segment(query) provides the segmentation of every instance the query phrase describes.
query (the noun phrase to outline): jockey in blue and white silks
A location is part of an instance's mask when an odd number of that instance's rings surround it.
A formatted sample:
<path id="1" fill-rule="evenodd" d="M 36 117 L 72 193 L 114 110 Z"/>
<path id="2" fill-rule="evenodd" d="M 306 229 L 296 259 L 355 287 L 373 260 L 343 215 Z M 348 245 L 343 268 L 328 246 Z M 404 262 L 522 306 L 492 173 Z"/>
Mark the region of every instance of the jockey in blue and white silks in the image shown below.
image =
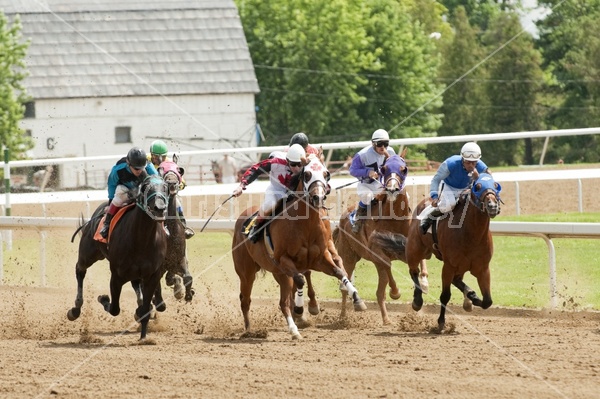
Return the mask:
<path id="1" fill-rule="evenodd" d="M 474 171 L 491 174 L 487 166 L 481 159 L 481 151 L 479 146 L 473 142 L 468 142 L 461 148 L 461 155 L 455 155 L 448 158 L 441 164 L 433 178 L 430 187 L 430 195 L 431 205 L 427 206 L 417 217 L 421 222 L 420 227 L 422 235 L 426 233 L 432 222 L 431 218 L 435 218 L 440 216 L 445 213 L 449 212 L 455 207 L 462 192 L 472 184 Z"/>

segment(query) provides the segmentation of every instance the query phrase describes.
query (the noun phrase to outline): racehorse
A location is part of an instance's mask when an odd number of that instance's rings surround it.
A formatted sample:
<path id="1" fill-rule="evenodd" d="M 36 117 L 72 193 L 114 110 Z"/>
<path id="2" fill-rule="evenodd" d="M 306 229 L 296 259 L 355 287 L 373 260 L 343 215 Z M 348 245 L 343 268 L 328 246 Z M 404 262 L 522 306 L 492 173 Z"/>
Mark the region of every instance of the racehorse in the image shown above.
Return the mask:
<path id="1" fill-rule="evenodd" d="M 249 312 L 253 285 L 258 271 L 263 270 L 270 271 L 280 287 L 280 308 L 287 322 L 288 329 L 294 339 L 302 339 L 292 315 L 292 298 L 295 288 L 302 289 L 305 283 L 303 273 L 310 270 L 321 271 L 328 275 L 337 277 L 352 296 L 356 310 L 365 310 L 366 306 L 349 280 L 333 243 L 330 221 L 326 219 L 325 199 L 329 190 L 328 182 L 329 173 L 317 157 L 313 157 L 299 176 L 297 190 L 289 197 L 280 201 L 274 213 L 263 230 L 264 239 L 253 244 L 242 232 L 245 222 L 254 214 L 258 207 L 253 207 L 244 211 L 236 221 L 232 246 L 232 254 L 236 272 L 240 280 L 240 301 L 246 333 L 250 331 Z"/>
<path id="2" fill-rule="evenodd" d="M 415 285 L 412 306 L 415 311 L 421 310 L 423 302 L 422 293 L 418 286 L 418 265 L 420 260 L 431 258 L 432 253 L 442 261 L 442 291 L 440 299 L 442 305 L 438 322 L 439 333 L 443 331 L 445 324 L 445 310 L 451 296 L 451 284 L 458 288 L 464 295 L 463 310 L 471 311 L 473 305 L 486 309 L 492 305 L 489 264 L 493 254 L 493 242 L 490 230 L 490 220 L 500 213 L 500 195 L 501 187 L 490 174 L 482 173 L 477 178 L 471 189 L 462 195 L 454 209 L 439 219 L 433 233 L 421 235 L 418 220 L 410 226 L 408 237 L 386 233 L 379 234 L 374 239 L 388 251 L 394 252 L 398 256 L 406 256 L 410 275 Z M 477 280 L 483 299 L 480 299 L 474 291 L 464 283 L 463 276 L 468 270 Z M 428 199 L 424 199 L 419 204 L 413 216 L 416 217 L 428 204 Z"/>
<path id="3" fill-rule="evenodd" d="M 135 290 L 136 284 L 142 284 L 143 300 L 136 310 L 136 319 L 141 322 L 141 340 L 146 337 L 152 299 L 163 273 L 161 266 L 165 258 L 167 250 L 167 236 L 162 224 L 166 217 L 168 194 L 167 186 L 161 177 L 156 175 L 146 177 L 140 186 L 135 204 L 124 210 L 118 221 L 118 213 L 113 219 L 109 233 L 109 245 L 96 241 L 94 237 L 106 205 L 102 204 L 96 209 L 90 221 L 80 226 L 73 237 L 81 230 L 82 236 L 80 241 L 78 259 L 76 266 L 76 275 L 78 288 L 74 307 L 68 311 L 67 316 L 70 321 L 79 318 L 83 301 L 83 282 L 88 268 L 98 260 L 109 259 L 111 274 L 110 286 L 111 296 L 102 295 L 97 299 L 111 315 L 116 316 L 120 313 L 119 301 L 122 287 L 125 282 L 131 281 Z M 154 299 L 158 311 L 164 311 L 166 307 L 159 294 Z"/>
<path id="4" fill-rule="evenodd" d="M 373 234 L 380 231 L 386 231 L 406 235 L 411 221 L 411 212 L 408 195 L 405 190 L 405 181 L 408 173 L 408 169 L 404 158 L 406 150 L 400 155 L 394 155 L 389 157 L 381 168 L 384 190 L 376 199 L 376 204 L 371 206 L 371 217 L 363 221 L 362 230 L 357 234 L 352 233 L 352 226 L 348 217 L 355 208 L 350 208 L 341 216 L 338 228 L 334 229 L 333 236 L 337 250 L 342 259 L 348 275 L 352 276 L 357 262 L 362 258 L 375 263 L 379 279 L 376 294 L 384 325 L 390 323 L 385 303 L 385 291 L 388 284 L 390 288 L 389 296 L 393 299 L 397 299 L 401 296 L 391 270 L 392 260 L 398 259 L 406 262 L 405 256 L 395 257 L 381 250 L 380 245 L 372 240 Z M 421 281 L 425 287 L 428 273 L 424 260 L 421 265 Z M 346 292 L 342 289 L 342 315 L 345 311 Z"/>
<path id="5" fill-rule="evenodd" d="M 167 185 L 169 194 L 168 200 L 167 217 L 165 223 L 170 234 L 167 241 L 167 255 L 162 266 L 164 271 L 166 271 L 165 279 L 167 286 L 173 286 L 174 291 L 174 295 L 178 300 L 184 297 L 187 302 L 191 301 L 195 292 L 192 286 L 193 278 L 189 272 L 188 261 L 186 255 L 186 243 L 184 227 L 179 218 L 177 210 L 177 197 L 185 170 L 177 165 L 177 157 L 173 156 L 173 161 L 164 161 L 159 166 L 158 171 Z M 159 292 L 161 288 L 159 284 L 158 288 Z"/>

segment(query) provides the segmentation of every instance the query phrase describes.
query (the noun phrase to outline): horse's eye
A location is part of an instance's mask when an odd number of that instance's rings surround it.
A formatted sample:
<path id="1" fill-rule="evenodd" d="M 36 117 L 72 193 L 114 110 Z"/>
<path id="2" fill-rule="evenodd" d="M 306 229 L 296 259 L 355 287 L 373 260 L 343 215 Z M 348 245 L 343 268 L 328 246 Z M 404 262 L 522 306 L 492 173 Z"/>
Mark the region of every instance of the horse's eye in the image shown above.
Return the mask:
<path id="1" fill-rule="evenodd" d="M 312 177 L 312 173 L 309 171 L 305 171 L 304 174 L 304 180 L 305 182 L 309 182 L 310 181 Z"/>
<path id="2" fill-rule="evenodd" d="M 327 180 L 325 181 L 329 181 L 331 177 L 330 173 L 327 171 L 325 172 L 324 173 L 324 178 Z"/>
<path id="3" fill-rule="evenodd" d="M 480 191 L 482 187 L 481 183 L 479 183 L 475 185 L 475 189 L 476 191 Z"/>

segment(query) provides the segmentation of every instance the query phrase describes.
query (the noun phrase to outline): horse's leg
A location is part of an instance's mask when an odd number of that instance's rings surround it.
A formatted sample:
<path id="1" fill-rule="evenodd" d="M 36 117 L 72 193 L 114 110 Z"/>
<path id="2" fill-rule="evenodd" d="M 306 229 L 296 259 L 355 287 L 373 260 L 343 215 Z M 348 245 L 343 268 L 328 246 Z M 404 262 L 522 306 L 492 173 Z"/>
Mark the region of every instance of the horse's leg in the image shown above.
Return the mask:
<path id="1" fill-rule="evenodd" d="M 165 277 L 165 282 L 168 286 L 173 288 L 174 297 L 179 300 L 184 298 L 185 293 L 183 283 L 183 279 L 178 275 L 170 270 L 167 270 Z"/>
<path id="2" fill-rule="evenodd" d="M 445 317 L 446 307 L 451 297 L 451 285 L 453 278 L 453 270 L 449 265 L 444 262 L 442 269 L 442 291 L 440 297 L 441 306 L 440 313 L 438 320 L 438 332 L 441 334 L 445 326 Z"/>
<path id="3" fill-rule="evenodd" d="M 238 275 L 240 280 L 240 292 L 239 296 L 241 309 L 243 315 L 245 331 L 249 331 L 250 329 L 249 311 L 251 303 L 251 294 L 253 287 L 254 282 L 256 278 L 256 271 L 253 265 L 249 265 L 246 270 L 243 276 L 239 271 L 236 263 L 236 271 L 238 271 Z"/>
<path id="4" fill-rule="evenodd" d="M 462 279 L 462 276 L 456 276 L 452 282 L 452 284 L 462 292 L 464 297 L 463 304 L 463 309 L 467 312 L 471 312 L 474 304 L 476 306 L 481 306 L 481 300 L 477 296 L 475 292 L 470 287 L 466 285 Z"/>
<path id="5" fill-rule="evenodd" d="M 143 302 L 141 306 L 136 309 L 136 318 L 141 324 L 141 333 L 140 340 L 146 339 L 148 323 L 150 319 L 151 307 L 151 303 L 154 295 L 159 289 L 160 281 L 162 274 L 158 269 L 151 277 L 144 282 L 143 287 Z"/>
<path id="6" fill-rule="evenodd" d="M 464 286 L 463 290 L 457 286 L 464 293 L 465 297 L 472 301 L 472 305 L 478 306 L 484 309 L 488 308 L 492 305 L 491 290 L 491 278 L 490 274 L 489 265 L 483 265 L 482 270 L 477 273 L 471 272 L 477 279 L 479 287 L 481 291 L 483 299 L 478 298 L 474 290 L 473 290 L 461 281 Z"/>
<path id="7" fill-rule="evenodd" d="M 308 308 L 310 314 L 314 316 L 319 315 L 320 311 L 319 305 L 316 299 L 316 293 L 312 284 L 311 275 L 311 271 L 306 271 L 305 275 L 307 286 L 307 291 L 309 299 L 309 303 Z"/>
<path id="8" fill-rule="evenodd" d="M 294 304 L 291 309 L 292 309 L 294 318 L 304 322 L 307 320 L 303 317 L 304 309 L 304 291 L 305 279 L 303 274 L 297 273 L 293 279 L 296 289 L 295 293 Z M 290 296 L 290 303 L 292 299 L 292 296 Z"/>
<path id="9" fill-rule="evenodd" d="M 391 297 L 393 291 L 392 286 L 395 288 L 397 297 L 399 297 L 399 291 L 396 285 L 395 281 L 390 280 L 389 277 L 391 277 L 391 263 L 386 265 L 381 261 L 377 258 L 377 262 L 374 262 L 377 270 L 378 276 L 378 284 L 376 292 L 376 296 L 378 305 L 381 313 L 383 324 L 387 325 L 391 324 L 388 314 L 385 301 L 386 289 L 389 283 L 391 288 L 390 295 Z"/>
<path id="10" fill-rule="evenodd" d="M 295 274 L 293 279 L 284 274 L 274 274 L 273 276 L 280 286 L 280 303 L 279 301 L 280 308 L 287 322 L 288 331 L 292 334 L 292 339 L 302 339 L 297 326 L 294 322 L 290 308 L 290 299 L 293 291 L 294 281 L 298 287 L 304 284 L 304 279 L 301 273 Z"/>
<path id="11" fill-rule="evenodd" d="M 166 304 L 162 296 L 162 288 L 160 284 L 157 284 L 152 301 L 153 304 L 156 309 L 156 311 L 160 312 L 164 312 L 166 309 Z"/>
<path id="12" fill-rule="evenodd" d="M 354 286 L 349 280 L 344 270 L 340 268 L 334 268 L 334 274 L 341 282 L 341 286 L 345 287 L 347 295 L 351 296 L 353 300 L 354 311 L 363 311 L 367 309 L 366 305 L 359 295 L 357 290 Z"/>
<path id="13" fill-rule="evenodd" d="M 139 280 L 133 280 L 132 279 L 131 284 L 136 295 L 137 305 L 140 307 L 143 301 L 143 297 L 141 285 L 141 281 Z"/>
<path id="14" fill-rule="evenodd" d="M 98 301 L 103 305 L 104 309 L 112 315 L 117 316 L 120 312 L 120 307 L 119 303 L 122 287 L 124 283 L 123 281 L 115 276 L 115 274 L 111 274 L 110 287 L 111 296 L 106 295 L 102 295 L 98 297 Z"/>
<path id="15" fill-rule="evenodd" d="M 77 319 L 80 315 L 82 306 L 84 301 L 83 298 L 83 284 L 86 274 L 87 270 L 87 266 L 82 266 L 79 260 L 76 266 L 77 292 L 75 302 L 75 306 L 67 312 L 67 316 L 68 320 L 73 321 Z"/>
<path id="16" fill-rule="evenodd" d="M 184 269 L 183 267 L 184 272 L 182 277 L 184 286 L 185 286 L 185 301 L 190 303 L 192 299 L 195 294 L 195 291 L 193 287 L 193 278 L 190 273 L 189 271 L 187 258 L 184 258 L 183 263 Z"/>
<path id="17" fill-rule="evenodd" d="M 429 286 L 428 277 L 428 273 L 427 264 L 425 259 L 424 259 L 420 261 L 421 271 L 419 277 L 419 283 L 421 290 L 423 294 L 428 294 Z"/>

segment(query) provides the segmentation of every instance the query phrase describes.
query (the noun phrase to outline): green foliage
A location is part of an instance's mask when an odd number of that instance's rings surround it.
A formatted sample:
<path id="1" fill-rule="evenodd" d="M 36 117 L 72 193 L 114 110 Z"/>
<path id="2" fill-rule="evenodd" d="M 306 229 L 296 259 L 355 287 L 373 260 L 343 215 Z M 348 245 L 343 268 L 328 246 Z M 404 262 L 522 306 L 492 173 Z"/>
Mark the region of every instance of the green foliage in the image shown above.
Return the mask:
<path id="1" fill-rule="evenodd" d="M 490 28 L 483 37 L 483 41 L 488 47 L 490 53 L 503 46 L 487 63 L 487 67 L 490 80 L 486 86 L 487 94 L 491 108 L 487 116 L 487 127 L 490 132 L 507 132 L 530 131 L 538 130 L 540 125 L 539 116 L 534 112 L 538 93 L 541 89 L 543 75 L 540 67 L 541 57 L 538 51 L 534 49 L 532 36 L 523 31 L 517 15 L 513 13 L 503 13 L 497 15 L 490 23 Z M 531 140 L 525 140 L 525 147 L 519 140 L 504 140 L 506 141 L 481 143 L 482 151 L 486 152 L 486 162 L 495 165 L 516 165 L 525 163 L 529 164 L 533 163 L 532 153 L 533 149 Z"/>
<path id="2" fill-rule="evenodd" d="M 19 122 L 23 118 L 24 110 L 23 104 L 28 100 L 22 82 L 26 75 L 24 60 L 28 43 L 23 43 L 20 32 L 21 28 L 20 20 L 17 16 L 11 25 L 4 14 L 0 10 L 0 144 L 10 149 L 12 158 L 17 157 L 33 147 L 33 143 L 29 137 L 25 137 L 23 131 L 19 126 Z"/>
<path id="3" fill-rule="evenodd" d="M 408 8 L 401 2 L 393 0 L 335 0 L 331 1 L 277 0 L 266 2 L 258 0 L 238 1 L 244 29 L 255 67 L 261 91 L 256 100 L 259 109 L 257 117 L 269 144 L 285 143 L 292 132 L 305 131 L 313 141 L 334 139 L 338 141 L 367 139 L 376 128 L 389 128 L 404 120 L 414 111 L 431 99 L 439 88 L 433 81 L 437 73 L 438 58 L 436 46 L 423 30 L 422 26 L 412 19 Z M 401 133 L 395 135 L 408 136 L 434 133 L 440 124 L 440 116 L 434 112 L 440 101 L 433 101 L 423 111 L 406 121 Z"/>

